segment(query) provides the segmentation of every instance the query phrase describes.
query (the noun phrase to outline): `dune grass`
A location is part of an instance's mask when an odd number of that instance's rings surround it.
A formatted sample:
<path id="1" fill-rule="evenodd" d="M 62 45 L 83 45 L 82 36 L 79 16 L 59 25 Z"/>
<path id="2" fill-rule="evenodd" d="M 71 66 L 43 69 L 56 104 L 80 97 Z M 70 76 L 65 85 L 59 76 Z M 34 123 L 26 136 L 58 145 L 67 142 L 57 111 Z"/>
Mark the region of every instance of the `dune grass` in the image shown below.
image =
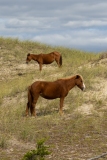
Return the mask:
<path id="1" fill-rule="evenodd" d="M 7 158 L 12 160 L 12 157 L 17 160 L 21 159 L 26 152 L 31 149 L 23 146 L 30 142 L 31 147 L 40 139 L 45 138 L 48 145 L 50 145 L 51 155 L 47 156 L 47 159 L 53 159 L 60 160 L 63 156 L 63 159 L 67 159 L 72 158 L 75 160 L 83 160 L 103 152 L 106 152 L 107 146 L 105 142 L 107 138 L 106 134 L 107 126 L 107 121 L 106 112 L 99 114 L 98 113 L 102 106 L 104 106 L 106 98 L 102 99 L 97 99 L 94 91 L 101 91 L 95 88 L 96 82 L 99 86 L 100 81 L 97 81 L 100 77 L 104 79 L 107 78 L 107 74 L 105 68 L 105 66 L 101 66 L 97 63 L 99 59 L 100 54 L 90 53 L 68 48 L 47 46 L 47 45 L 36 42 L 28 41 L 20 41 L 17 39 L 6 38 L 0 37 L 1 56 L 0 63 L 1 68 L 0 89 L 0 137 L 1 135 L 0 144 L 0 150 L 3 156 L 2 159 L 6 159 Z M 86 87 L 86 91 L 82 92 L 76 87 L 70 91 L 64 102 L 64 116 L 62 117 L 58 114 L 59 104 L 59 99 L 57 99 L 50 101 L 44 99 L 40 97 L 38 100 L 36 107 L 37 114 L 37 118 L 28 117 L 24 117 L 27 100 L 27 89 L 30 84 L 39 79 L 51 81 L 55 80 L 59 78 L 70 76 L 75 74 L 81 74 L 84 79 Z M 26 55 L 30 52 L 35 54 L 40 53 L 48 53 L 54 50 L 58 51 L 62 54 L 63 60 L 63 66 L 60 68 L 58 68 L 55 62 L 46 67 L 44 64 L 42 72 L 39 71 L 39 66 L 32 61 L 28 66 L 25 66 Z M 77 110 L 80 106 L 92 104 L 94 108 L 98 111 L 97 113 L 93 111 L 91 115 L 85 115 Z M 12 139 L 16 139 L 20 144 L 20 146 L 11 144 Z M 26 68 L 17 68 L 21 65 Z M 8 152 L 6 151 L 12 148 L 12 151 Z M 9 69 L 9 75 L 7 71 L 7 69 Z"/>

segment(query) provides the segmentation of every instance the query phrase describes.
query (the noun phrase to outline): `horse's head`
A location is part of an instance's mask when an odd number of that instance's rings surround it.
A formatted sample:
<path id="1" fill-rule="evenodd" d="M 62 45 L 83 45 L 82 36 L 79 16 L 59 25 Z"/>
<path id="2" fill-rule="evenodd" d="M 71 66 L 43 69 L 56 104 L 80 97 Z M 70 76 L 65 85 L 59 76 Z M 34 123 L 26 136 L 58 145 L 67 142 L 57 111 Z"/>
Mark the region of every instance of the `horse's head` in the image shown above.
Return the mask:
<path id="1" fill-rule="evenodd" d="M 86 89 L 85 88 L 85 84 L 84 84 L 82 76 L 78 75 L 76 75 L 75 81 L 77 82 L 75 84 L 82 90 Z"/>
<path id="2" fill-rule="evenodd" d="M 30 53 L 27 54 L 26 62 L 28 65 L 28 62 L 30 62 L 32 58 Z"/>

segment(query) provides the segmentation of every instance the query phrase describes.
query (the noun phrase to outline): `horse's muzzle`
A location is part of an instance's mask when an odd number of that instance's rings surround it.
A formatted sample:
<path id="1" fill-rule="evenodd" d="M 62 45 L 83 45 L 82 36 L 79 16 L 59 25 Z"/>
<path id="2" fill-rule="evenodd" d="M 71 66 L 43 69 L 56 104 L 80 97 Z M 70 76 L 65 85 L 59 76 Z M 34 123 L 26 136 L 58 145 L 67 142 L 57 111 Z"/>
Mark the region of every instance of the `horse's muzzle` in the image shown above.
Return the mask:
<path id="1" fill-rule="evenodd" d="M 84 91 L 84 88 L 82 86 L 81 90 Z"/>
<path id="2" fill-rule="evenodd" d="M 85 89 L 85 84 L 83 82 L 83 85 L 81 89 L 83 92 Z"/>

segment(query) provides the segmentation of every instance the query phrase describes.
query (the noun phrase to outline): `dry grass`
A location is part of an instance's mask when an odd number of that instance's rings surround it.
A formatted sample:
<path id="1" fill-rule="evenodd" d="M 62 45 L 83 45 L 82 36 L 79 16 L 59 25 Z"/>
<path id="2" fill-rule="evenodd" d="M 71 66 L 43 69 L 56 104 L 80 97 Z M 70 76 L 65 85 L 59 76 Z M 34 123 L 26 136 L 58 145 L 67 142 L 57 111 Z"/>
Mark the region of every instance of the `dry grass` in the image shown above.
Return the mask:
<path id="1" fill-rule="evenodd" d="M 71 159 L 76 160 L 85 160 L 87 159 L 103 153 L 107 151 L 107 118 L 106 113 L 107 107 L 106 77 L 107 79 L 106 66 L 106 58 L 102 59 L 98 59 L 100 54 L 86 53 L 81 51 L 60 47 L 53 47 L 38 43 L 34 42 L 26 41 L 22 41 L 22 42 L 17 39 L 10 39 L 12 38 L 5 39 L 1 37 L 0 40 L 0 66 L 1 70 L 0 75 L 0 140 L 0 148 L 1 156 L 0 154 L 2 160 L 21 160 L 24 154 L 28 151 L 35 148 L 36 142 L 42 138 L 46 138 L 46 142 L 50 147 L 52 154 L 45 159 L 58 160 L 67 160 Z M 36 80 L 41 79 L 53 81 L 53 80 L 67 76 L 73 75 L 78 73 L 83 76 L 86 86 L 86 91 L 82 92 L 76 87 L 70 91 L 64 102 L 64 115 L 62 118 L 58 113 L 59 99 L 49 101 L 44 99 L 40 97 L 38 101 L 36 106 L 37 114 L 37 118 L 28 117 L 24 117 L 25 110 L 27 101 L 27 88 L 30 84 Z M 60 68 L 58 68 L 55 62 L 49 65 L 44 65 L 41 73 L 40 73 L 38 64 L 32 61 L 28 66 L 25 63 L 26 56 L 28 52 L 37 53 L 48 53 L 54 50 L 58 50 L 62 55 L 63 59 L 63 66 Z"/>

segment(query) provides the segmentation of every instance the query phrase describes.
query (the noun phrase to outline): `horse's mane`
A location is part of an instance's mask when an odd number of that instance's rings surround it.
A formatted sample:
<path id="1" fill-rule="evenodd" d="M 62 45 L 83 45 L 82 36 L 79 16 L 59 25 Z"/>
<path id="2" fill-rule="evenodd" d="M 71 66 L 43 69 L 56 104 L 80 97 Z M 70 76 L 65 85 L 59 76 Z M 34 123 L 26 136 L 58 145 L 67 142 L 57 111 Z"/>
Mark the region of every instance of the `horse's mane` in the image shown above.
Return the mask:
<path id="1" fill-rule="evenodd" d="M 78 74 L 77 75 L 71 76 L 69 76 L 64 78 L 56 79 L 59 80 L 66 80 L 70 79 L 74 77 L 79 78 L 81 77 L 82 79 L 82 76 Z"/>
<path id="2" fill-rule="evenodd" d="M 30 56 L 30 53 L 28 53 L 27 56 Z"/>
<path id="3" fill-rule="evenodd" d="M 73 78 L 75 76 L 69 76 L 67 77 L 66 77 L 58 79 L 59 80 L 65 80 Z"/>

